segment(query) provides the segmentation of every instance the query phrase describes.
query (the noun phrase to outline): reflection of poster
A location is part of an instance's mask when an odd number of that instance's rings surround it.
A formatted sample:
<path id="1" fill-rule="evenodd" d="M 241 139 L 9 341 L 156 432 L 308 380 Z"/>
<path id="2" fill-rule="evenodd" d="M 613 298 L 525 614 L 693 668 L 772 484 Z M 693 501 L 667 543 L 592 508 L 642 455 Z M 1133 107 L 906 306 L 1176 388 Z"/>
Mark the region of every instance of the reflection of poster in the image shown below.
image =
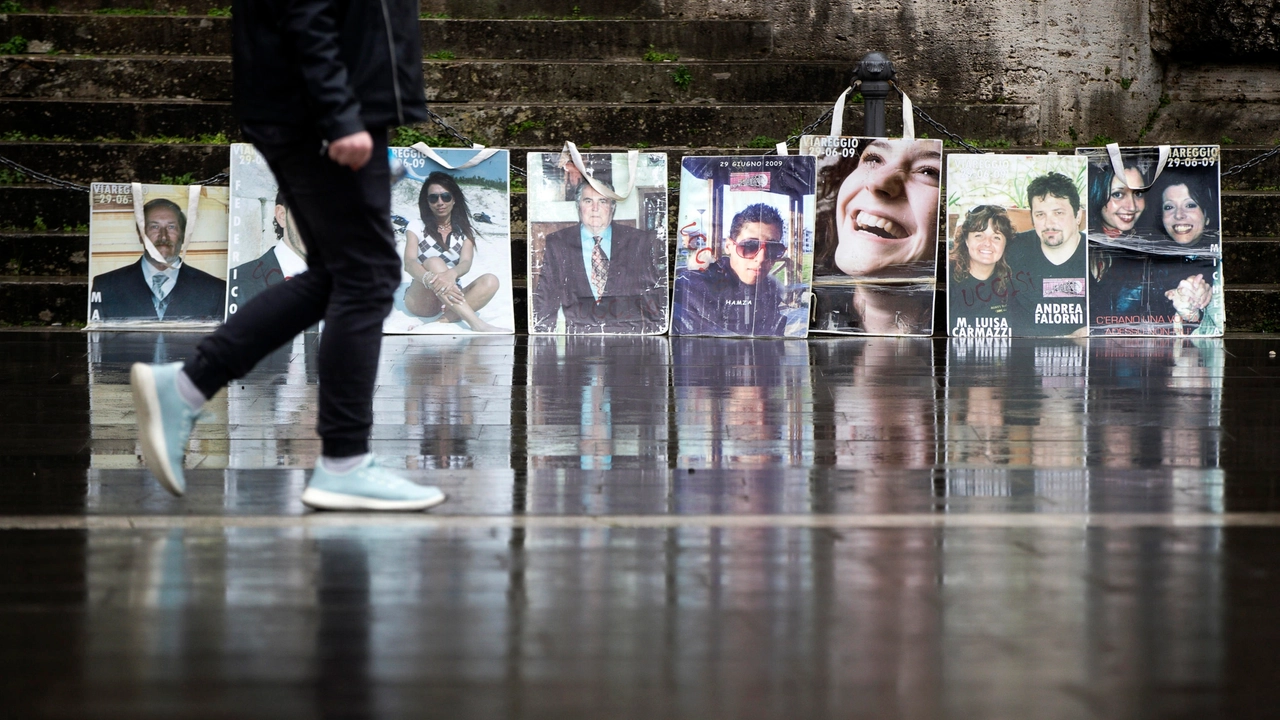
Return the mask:
<path id="1" fill-rule="evenodd" d="M 1118 172 L 1106 148 L 1079 148 L 1077 153 L 1088 158 L 1090 324 L 1093 335 L 1221 335 L 1225 321 L 1220 224 L 1220 155 L 1218 146 L 1172 146 L 1162 168 L 1159 148 L 1120 148 Z"/>
<path id="2" fill-rule="evenodd" d="M 947 188 L 948 268 L 948 333 L 953 337 L 1076 336 L 1087 333 L 1087 272 L 1086 213 L 1083 203 L 1086 171 L 1083 158 L 1064 156 L 953 155 L 948 158 Z"/>
<path id="3" fill-rule="evenodd" d="M 251 144 L 233 144 L 231 150 L 231 224 L 229 240 L 227 277 L 228 281 L 226 316 L 234 315 L 248 301 L 267 288 L 306 270 L 306 250 L 283 197 L 279 194 L 276 182 L 264 159 Z"/>
<path id="4" fill-rule="evenodd" d="M 816 157 L 818 179 L 813 288 L 817 308 L 814 331 L 857 334 L 928 335 L 932 333 L 942 143 L 938 140 L 913 140 L 849 137 L 803 136 L 799 153 Z"/>
<path id="5" fill-rule="evenodd" d="M 671 339 L 675 425 L 678 442 L 675 467 L 733 469 L 791 467 L 807 467 L 814 463 L 815 444 L 813 408 L 814 395 L 810 370 L 809 344 L 775 339 Z M 711 500 L 717 507 L 734 495 L 749 494 L 756 504 L 775 496 L 763 488 L 758 493 L 723 488 Z M 776 474 L 763 478 L 771 488 L 777 489 Z M 756 505 L 754 509 L 762 513 L 777 509 Z M 732 478 L 740 489 L 747 481 Z"/>
<path id="6" fill-rule="evenodd" d="M 395 307 L 383 325 L 386 333 L 514 332 L 514 322 L 510 249 L 509 151 L 501 150 L 471 167 L 463 168 L 478 152 L 470 149 L 434 149 L 440 159 L 458 169 L 451 170 L 414 148 L 391 148 L 391 154 L 402 162 L 407 174 L 392 186 L 392 220 L 403 265 L 402 285 L 395 295 Z"/>
<path id="7" fill-rule="evenodd" d="M 88 318 L 91 327 L 145 323 L 183 324 L 220 322 L 223 318 L 223 303 L 226 291 L 227 216 L 228 194 L 226 187 L 141 185 L 141 198 L 134 198 L 133 185 L 126 183 L 93 183 L 91 193 L 89 274 L 91 278 Z M 148 257 L 143 233 L 156 253 Z"/>
<path id="8" fill-rule="evenodd" d="M 581 155 L 588 176 L 622 199 L 610 197 L 594 188 L 566 155 L 551 153 L 528 153 L 529 334 L 659 334 L 666 330 L 668 321 L 667 218 L 666 154 L 639 153 L 634 178 L 630 177 L 627 153 L 590 153 Z"/>
<path id="9" fill-rule="evenodd" d="M 672 334 L 688 335 L 779 337 L 806 337 L 809 318 L 809 292 L 813 260 L 815 162 L 813 157 L 685 157 L 682 162 L 679 226 L 681 238 L 677 251 Z"/>

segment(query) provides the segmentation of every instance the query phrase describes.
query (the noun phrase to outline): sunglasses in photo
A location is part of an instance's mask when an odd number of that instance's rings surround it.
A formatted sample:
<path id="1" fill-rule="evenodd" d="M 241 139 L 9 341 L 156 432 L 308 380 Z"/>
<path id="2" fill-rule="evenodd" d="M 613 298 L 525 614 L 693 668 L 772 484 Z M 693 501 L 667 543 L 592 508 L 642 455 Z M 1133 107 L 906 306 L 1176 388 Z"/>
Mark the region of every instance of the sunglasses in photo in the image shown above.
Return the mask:
<path id="1" fill-rule="evenodd" d="M 786 244 L 781 242 L 764 242 L 754 239 L 733 242 L 737 253 L 742 259 L 754 260 L 763 247 L 765 251 L 765 260 L 775 261 L 781 258 L 786 254 L 787 248 Z"/>
<path id="2" fill-rule="evenodd" d="M 430 193 L 427 197 L 429 205 L 442 201 L 446 203 L 454 201 L 451 193 L 447 192 L 443 192 L 441 193 Z"/>

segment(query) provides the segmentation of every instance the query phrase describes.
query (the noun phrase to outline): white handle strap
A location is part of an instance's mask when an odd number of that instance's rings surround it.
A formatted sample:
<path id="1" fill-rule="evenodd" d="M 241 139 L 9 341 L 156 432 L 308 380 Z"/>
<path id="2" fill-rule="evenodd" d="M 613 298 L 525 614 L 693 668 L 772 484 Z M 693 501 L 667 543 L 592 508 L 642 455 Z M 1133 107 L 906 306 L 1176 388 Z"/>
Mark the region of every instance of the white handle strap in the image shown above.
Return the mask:
<path id="1" fill-rule="evenodd" d="M 902 113 L 903 139 L 907 141 L 914 141 L 916 136 L 915 129 L 913 108 L 913 104 L 908 95 L 900 90 L 902 101 Z"/>
<path id="2" fill-rule="evenodd" d="M 576 145 L 570 141 L 566 141 L 560 157 L 561 165 L 568 160 L 571 161 L 594 190 L 603 196 L 615 201 L 622 201 L 632 194 L 635 187 L 639 150 L 628 150 L 629 183 L 625 192 L 619 193 L 615 192 L 589 174 Z"/>
<path id="3" fill-rule="evenodd" d="M 158 250 L 146 234 L 143 193 L 141 182 L 131 182 L 134 218 L 138 233 L 144 246 L 144 252 L 153 261 L 161 265 L 169 265 L 170 263 Z"/>
<path id="4" fill-rule="evenodd" d="M 902 99 L 902 115 L 903 139 L 910 141 L 915 140 L 915 130 L 913 104 L 909 97 L 899 88 Z M 843 133 L 843 119 L 846 100 L 852 88 L 845 89 L 834 103 L 830 133 L 830 137 L 840 137 Z"/>
<path id="5" fill-rule="evenodd" d="M 1145 191 L 1153 186 L 1165 167 L 1170 153 L 1170 145 L 1158 145 L 1159 158 L 1156 170 L 1148 185 L 1144 186 L 1136 186 L 1130 185 L 1124 171 L 1124 165 L 1118 143 L 1109 143 L 1106 147 L 1115 177 L 1119 178 L 1132 191 Z"/>
<path id="6" fill-rule="evenodd" d="M 181 252 L 185 261 L 185 254 L 189 245 L 191 238 L 194 234 L 198 217 L 199 203 L 203 190 L 203 186 L 195 185 L 188 186 L 188 199 L 185 228 L 181 246 Z"/>
<path id="7" fill-rule="evenodd" d="M 458 170 L 474 167 L 488 159 L 497 153 L 498 149 L 486 149 L 482 144 L 473 144 L 471 149 L 479 151 L 462 165 L 455 166 L 448 163 L 434 150 L 421 141 L 412 145 L 411 148 L 427 156 L 432 160 L 447 169 L 452 170 Z"/>
<path id="8" fill-rule="evenodd" d="M 842 136 L 844 109 L 846 100 L 853 87 L 849 87 L 844 90 L 838 98 L 833 106 L 833 113 L 829 137 L 838 137 Z"/>

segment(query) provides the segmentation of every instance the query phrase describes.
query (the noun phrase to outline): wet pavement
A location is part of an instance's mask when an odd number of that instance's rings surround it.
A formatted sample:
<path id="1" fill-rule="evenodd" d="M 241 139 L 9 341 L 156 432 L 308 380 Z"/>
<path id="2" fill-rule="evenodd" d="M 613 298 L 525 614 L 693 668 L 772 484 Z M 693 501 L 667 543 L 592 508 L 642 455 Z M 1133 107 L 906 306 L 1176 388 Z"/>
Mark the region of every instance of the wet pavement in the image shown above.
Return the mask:
<path id="1" fill-rule="evenodd" d="M 7 332 L 0 334 L 0 687 L 15 717 L 940 717 L 1268 717 L 1280 701 L 1280 625 L 1272 623 L 1280 543 L 1279 339 L 955 340 L 816 338 L 801 342 L 666 338 L 386 337 L 375 403 L 374 451 L 416 480 L 442 486 L 451 500 L 428 514 L 373 516 L 313 513 L 298 502 L 316 453 L 316 336 L 303 336 L 211 402 L 195 433 L 185 498 L 171 498 L 139 465 L 127 377 L 130 362 L 182 359 L 197 342 L 192 334 Z"/>

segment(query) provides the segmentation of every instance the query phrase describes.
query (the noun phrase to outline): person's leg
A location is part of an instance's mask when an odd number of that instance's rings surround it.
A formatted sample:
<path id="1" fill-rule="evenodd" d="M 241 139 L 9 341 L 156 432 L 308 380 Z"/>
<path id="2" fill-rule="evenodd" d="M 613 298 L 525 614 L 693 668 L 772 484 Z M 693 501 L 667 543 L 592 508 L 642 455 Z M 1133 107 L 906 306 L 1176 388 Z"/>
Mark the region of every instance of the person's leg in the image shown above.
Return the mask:
<path id="1" fill-rule="evenodd" d="M 204 339 L 185 367 L 194 385 L 208 398 L 231 379 L 247 373 L 262 357 L 323 317 L 326 323 L 320 346 L 320 415 L 317 429 L 323 440 L 323 454 L 302 501 L 310 506 L 335 509 L 405 510 L 427 508 L 446 499 L 437 488 L 418 486 L 375 465 L 367 451 L 372 418 L 372 398 L 381 340 L 381 328 L 400 278 L 400 267 L 390 228 L 390 183 L 385 132 L 373 133 L 375 148 L 371 161 L 358 172 L 343 168 L 320 154 L 320 138 L 288 128 L 244 128 L 266 158 L 293 213 L 308 252 L 309 271 L 263 293 L 242 308 L 231 321 Z M 151 381 L 150 365 L 135 374 L 145 390 L 160 390 L 155 412 L 144 413 L 139 403 L 140 432 L 148 464 L 171 492 L 182 493 L 182 457 L 195 412 L 161 411 L 177 404 L 176 363 Z M 143 414 L 150 417 L 164 448 L 148 455 Z M 324 459 L 354 458 L 344 472 L 325 467 Z M 148 402 L 150 396 L 135 385 L 135 401 Z M 177 477 L 177 482 L 165 482 L 165 474 Z"/>

